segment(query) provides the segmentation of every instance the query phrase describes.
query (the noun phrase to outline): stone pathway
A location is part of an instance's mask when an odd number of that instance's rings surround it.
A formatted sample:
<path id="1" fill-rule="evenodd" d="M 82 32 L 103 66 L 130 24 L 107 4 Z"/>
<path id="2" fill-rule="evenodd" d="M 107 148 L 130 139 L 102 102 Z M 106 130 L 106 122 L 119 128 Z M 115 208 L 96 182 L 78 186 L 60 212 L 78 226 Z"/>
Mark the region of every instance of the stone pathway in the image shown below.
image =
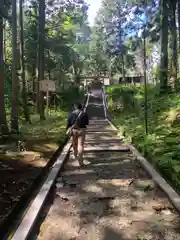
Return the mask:
<path id="1" fill-rule="evenodd" d="M 84 158 L 85 166 L 78 168 L 78 163 L 73 160 L 71 156 L 66 165 L 64 172 L 59 175 L 56 185 L 57 187 L 53 194 L 53 202 L 46 216 L 39 229 L 38 240 L 136 240 L 180 240 L 180 223 L 179 216 L 164 194 L 152 181 L 144 171 L 131 153 L 126 149 L 120 149 L 123 145 L 118 139 L 115 131 L 113 131 L 107 121 L 92 121 L 88 129 L 86 141 Z M 116 146 L 117 150 L 112 150 L 112 146 Z M 100 145 L 103 150 L 96 150 Z M 93 146 L 94 150 L 89 151 Z"/>

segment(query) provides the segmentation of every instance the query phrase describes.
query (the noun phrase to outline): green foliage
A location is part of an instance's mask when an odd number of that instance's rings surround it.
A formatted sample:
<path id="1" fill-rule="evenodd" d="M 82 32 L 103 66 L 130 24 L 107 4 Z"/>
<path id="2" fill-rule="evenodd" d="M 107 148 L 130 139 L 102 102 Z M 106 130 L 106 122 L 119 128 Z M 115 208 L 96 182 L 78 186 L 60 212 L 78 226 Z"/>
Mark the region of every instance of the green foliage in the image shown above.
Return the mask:
<path id="1" fill-rule="evenodd" d="M 58 94 L 58 105 L 60 109 L 63 109 L 67 111 L 68 110 L 72 110 L 72 106 L 75 102 L 76 101 L 83 102 L 84 98 L 84 92 L 83 90 L 79 90 L 79 88 L 78 87 L 74 87 L 72 86 Z"/>
<path id="2" fill-rule="evenodd" d="M 9 65 L 5 65 L 5 70 L 4 68 L 5 72 L 5 102 L 7 106 L 10 106 L 11 98 L 12 87 L 11 72 L 11 67 Z"/>
<path id="3" fill-rule="evenodd" d="M 180 169 L 180 164 L 179 160 L 180 156 L 180 146 L 179 148 L 180 140 L 180 129 L 179 125 L 180 121 L 180 94 L 171 93 L 164 96 L 158 94 L 158 88 L 148 84 L 148 124 L 149 134 L 145 136 L 144 105 L 144 89 L 142 85 L 136 86 L 128 85 L 122 86 L 112 86 L 107 88 L 109 103 L 109 110 L 113 120 L 120 130 L 124 132 L 128 139 L 132 141 L 156 166 L 166 178 L 179 188 L 180 181 L 180 177 L 179 173 Z"/>
<path id="4" fill-rule="evenodd" d="M 62 81 L 56 75 L 63 76 L 70 74 L 72 78 L 76 81 L 77 77 L 81 74 L 83 68 L 84 60 L 86 59 L 88 50 L 88 45 L 87 38 L 89 38 L 90 30 L 87 22 L 86 3 L 82 1 L 81 4 L 76 4 L 76 0 L 73 1 L 57 3 L 54 1 L 48 1 L 48 5 L 46 7 L 47 14 L 46 18 L 45 45 L 45 79 L 51 78 L 51 80 L 55 80 L 57 85 L 61 85 Z M 30 1 L 30 5 L 27 7 L 25 7 L 25 23 L 24 21 L 25 34 L 24 34 L 26 66 L 28 71 L 28 75 L 30 76 L 30 80 L 35 77 L 36 68 L 38 59 L 37 53 L 38 49 L 38 5 L 36 1 Z M 65 76 L 63 80 L 67 79 Z"/>
<path id="5" fill-rule="evenodd" d="M 50 0 L 46 1 L 45 12 L 45 33 L 43 39 L 40 38 L 42 29 L 39 26 L 39 19 L 44 18 L 40 15 L 40 1 L 34 0 L 27 1 L 23 1 L 23 15 L 19 14 L 21 8 L 21 4 L 17 4 L 17 41 L 18 45 L 16 61 L 18 66 L 12 73 L 12 51 L 13 47 L 12 36 L 12 22 L 9 18 L 4 16 L 5 24 L 1 26 L 4 31 L 4 39 L 1 33 L 1 40 L 4 51 L 1 52 L 1 59 L 4 59 L 4 87 L 2 81 L 2 86 L 4 89 L 4 95 L 5 103 L 1 104 L 6 106 L 7 119 L 9 123 L 10 114 L 12 113 L 11 108 L 15 109 L 19 113 L 18 120 L 24 121 L 23 113 L 25 109 L 32 113 L 35 111 L 42 115 L 43 106 L 43 96 L 38 97 L 38 80 L 49 79 L 55 81 L 57 90 L 60 99 L 58 103 L 61 110 L 68 110 L 75 100 L 82 99 L 83 92 L 78 89 L 81 84 L 81 73 L 83 72 L 84 64 L 88 56 L 89 42 L 89 37 L 91 33 L 87 20 L 87 5 L 85 1 L 78 2 L 77 0 L 69 1 L 62 1 L 58 2 L 54 0 Z M 13 105 L 11 102 L 14 91 L 16 88 L 20 89 L 18 103 Z M 4 9 L 11 15 L 10 0 Z M 39 39 L 42 39 L 42 51 L 40 51 Z M 1 109 L 3 117 L 0 121 L 4 123 L 5 115 Z M 22 72 L 22 63 L 19 67 L 19 61 L 21 64 L 24 59 L 23 75 Z M 13 80 L 18 85 L 12 89 Z M 12 79 L 12 75 L 17 76 L 17 80 Z M 23 35 L 20 36 L 21 29 L 23 29 Z M 27 98 L 28 105 L 23 100 Z M 21 46 L 24 47 L 23 51 Z"/>

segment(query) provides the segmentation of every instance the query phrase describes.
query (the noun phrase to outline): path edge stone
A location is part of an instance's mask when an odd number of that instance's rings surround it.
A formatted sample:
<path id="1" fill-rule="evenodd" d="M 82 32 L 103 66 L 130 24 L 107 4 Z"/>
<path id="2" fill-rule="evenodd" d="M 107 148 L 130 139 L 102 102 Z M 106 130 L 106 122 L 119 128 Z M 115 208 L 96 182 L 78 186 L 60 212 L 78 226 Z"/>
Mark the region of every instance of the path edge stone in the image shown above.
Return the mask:
<path id="1" fill-rule="evenodd" d="M 158 185 L 167 196 L 173 205 L 180 214 L 180 197 L 178 194 L 167 182 L 155 169 L 141 154 L 134 146 L 130 145 L 129 144 L 130 150 L 132 152 L 136 159 L 150 176 L 151 176 L 152 180 Z M 107 119 L 109 123 L 115 131 L 115 128 L 119 133 L 119 131 L 113 123 L 107 118 Z"/>

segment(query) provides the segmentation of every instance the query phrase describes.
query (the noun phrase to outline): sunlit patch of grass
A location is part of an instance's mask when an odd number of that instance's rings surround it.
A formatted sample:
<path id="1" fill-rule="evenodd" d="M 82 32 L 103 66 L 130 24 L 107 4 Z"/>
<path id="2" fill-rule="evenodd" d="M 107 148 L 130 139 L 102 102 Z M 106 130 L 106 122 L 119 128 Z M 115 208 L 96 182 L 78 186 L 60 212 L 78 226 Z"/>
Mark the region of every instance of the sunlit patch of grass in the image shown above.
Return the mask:
<path id="1" fill-rule="evenodd" d="M 49 143 L 44 145 L 46 146 L 46 147 L 54 149 L 57 148 L 57 144 L 53 143 Z"/>
<path id="2" fill-rule="evenodd" d="M 23 156 L 27 154 L 30 154 L 36 156 L 40 156 L 41 154 L 40 150 L 39 152 L 37 151 L 22 151 L 24 152 L 17 153 L 18 158 L 19 157 Z"/>
<path id="3" fill-rule="evenodd" d="M 51 115 L 44 121 L 40 121 L 38 116 L 36 115 L 35 114 L 32 118 L 32 124 L 28 124 L 26 123 L 21 125 L 20 130 L 21 134 L 25 139 L 31 136 L 31 138 L 38 139 L 38 138 L 42 140 L 45 139 L 53 137 L 55 137 L 55 135 L 59 133 L 59 135 L 63 134 L 65 132 L 65 128 L 66 120 L 67 113 L 63 112 L 57 112 L 53 114 L 55 115 Z"/>
<path id="4" fill-rule="evenodd" d="M 7 152 L 1 154 L 0 157 L 4 161 L 7 157 L 7 160 L 17 160 L 22 161 L 27 163 L 25 164 L 31 164 L 31 159 L 35 159 L 40 158 L 42 159 L 47 157 L 50 159 L 53 154 L 64 142 L 66 138 L 65 132 L 67 112 L 61 111 L 56 112 L 52 112 L 44 121 L 40 121 L 37 114 L 31 116 L 32 124 L 26 123 L 24 121 L 20 121 L 20 139 L 23 143 L 23 148 L 20 153 L 17 148 L 15 143 L 11 148 L 9 148 Z"/>

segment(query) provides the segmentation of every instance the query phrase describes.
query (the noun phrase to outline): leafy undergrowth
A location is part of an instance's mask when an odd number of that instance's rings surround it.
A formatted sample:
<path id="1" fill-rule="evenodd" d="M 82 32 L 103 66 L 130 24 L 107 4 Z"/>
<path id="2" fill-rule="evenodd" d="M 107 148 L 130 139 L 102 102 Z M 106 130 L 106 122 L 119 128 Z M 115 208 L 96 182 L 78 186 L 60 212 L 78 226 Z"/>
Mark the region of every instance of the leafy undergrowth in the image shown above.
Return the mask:
<path id="1" fill-rule="evenodd" d="M 148 135 L 145 135 L 144 93 L 143 86 L 121 85 L 107 87 L 108 99 L 108 105 L 110 116 L 116 126 L 124 133 L 128 140 L 132 142 L 159 170 L 174 187 L 179 191 L 180 189 L 180 117 L 180 93 L 172 93 L 161 95 L 158 94 L 158 89 L 150 84 L 148 87 Z"/>

